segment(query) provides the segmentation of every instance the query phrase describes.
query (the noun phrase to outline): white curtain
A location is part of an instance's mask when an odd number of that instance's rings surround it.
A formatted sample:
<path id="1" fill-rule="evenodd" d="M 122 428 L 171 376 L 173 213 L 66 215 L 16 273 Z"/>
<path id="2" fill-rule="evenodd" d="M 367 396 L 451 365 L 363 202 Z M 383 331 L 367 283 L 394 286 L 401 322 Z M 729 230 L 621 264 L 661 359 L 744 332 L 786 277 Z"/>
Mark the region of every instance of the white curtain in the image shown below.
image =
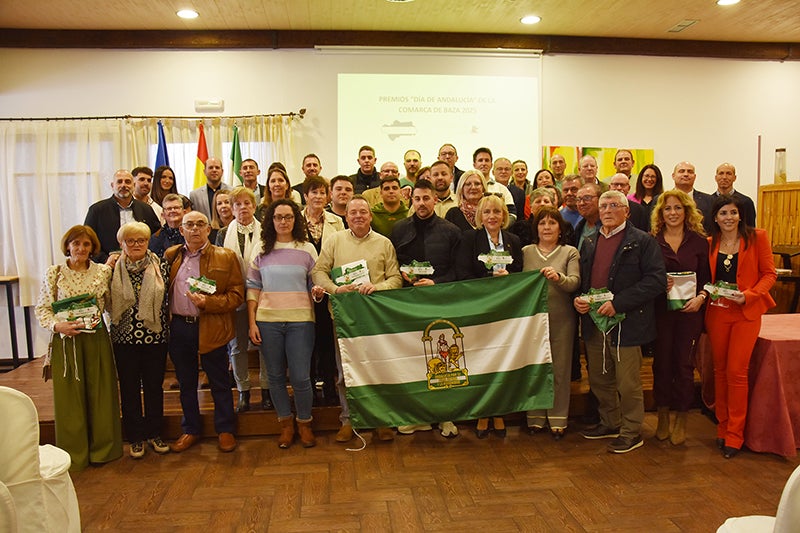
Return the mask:
<path id="1" fill-rule="evenodd" d="M 0 275 L 20 277 L 19 305 L 28 306 L 35 304 L 43 275 L 48 266 L 63 259 L 59 241 L 69 227 L 83 223 L 89 205 L 111 195 L 110 180 L 117 169 L 154 164 L 158 118 L 35 121 L 0 121 Z M 209 155 L 221 159 L 226 169 L 225 181 L 232 184 L 230 153 L 234 122 L 238 126 L 243 158 L 254 158 L 263 169 L 276 160 L 289 161 L 292 156 L 292 116 L 254 116 L 242 118 L 163 119 L 171 166 L 177 171 L 179 193 L 188 194 L 192 183 L 198 138 L 198 123 L 203 120 Z M 3 312 L 0 321 L 7 320 Z"/>

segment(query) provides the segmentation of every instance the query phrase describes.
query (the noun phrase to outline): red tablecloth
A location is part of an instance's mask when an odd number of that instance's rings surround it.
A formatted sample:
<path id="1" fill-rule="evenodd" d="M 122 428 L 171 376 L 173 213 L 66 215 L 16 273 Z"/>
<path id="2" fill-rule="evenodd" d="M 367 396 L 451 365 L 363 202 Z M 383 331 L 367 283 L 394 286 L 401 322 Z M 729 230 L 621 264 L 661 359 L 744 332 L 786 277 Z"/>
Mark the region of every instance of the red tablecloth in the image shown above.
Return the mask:
<path id="1" fill-rule="evenodd" d="M 788 457 L 794 457 L 800 444 L 800 314 L 777 314 L 763 316 L 761 330 L 750 362 L 749 375 L 750 392 L 744 444 L 753 451 L 773 453 Z M 700 342 L 697 365 L 702 378 L 703 398 L 707 405 L 713 406 L 713 368 L 710 346 L 704 334 Z"/>

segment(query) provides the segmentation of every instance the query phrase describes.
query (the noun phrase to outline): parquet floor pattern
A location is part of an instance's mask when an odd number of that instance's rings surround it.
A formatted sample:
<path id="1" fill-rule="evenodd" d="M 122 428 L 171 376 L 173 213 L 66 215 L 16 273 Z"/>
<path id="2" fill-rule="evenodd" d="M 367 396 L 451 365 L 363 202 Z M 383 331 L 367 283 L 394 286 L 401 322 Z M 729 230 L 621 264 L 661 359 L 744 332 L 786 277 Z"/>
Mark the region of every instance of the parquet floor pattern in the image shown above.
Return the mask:
<path id="1" fill-rule="evenodd" d="M 696 410 L 689 417 L 689 440 L 680 447 L 654 440 L 655 414 L 646 414 L 644 447 L 626 455 L 607 454 L 604 441 L 585 441 L 573 428 L 560 443 L 543 434 L 531 436 L 510 426 L 507 438 L 476 439 L 471 425 L 460 424 L 461 436 L 447 441 L 435 431 L 397 437 L 393 443 L 373 442 L 371 433 L 366 434 L 367 447 L 361 452 L 345 451 L 348 446 L 336 443 L 332 432 L 321 433 L 317 448 L 305 449 L 296 444 L 288 450 L 278 449 L 275 437 L 243 437 L 237 450 L 226 455 L 217 451 L 215 439 L 207 439 L 184 453 L 159 456 L 149 451 L 142 460 L 123 459 L 73 475 L 85 531 L 142 531 L 153 530 L 221 532 L 228 531 L 525 531 L 713 531 L 729 516 L 775 513 L 783 484 L 800 460 L 747 452 L 725 461 L 714 445 L 714 426 Z"/>

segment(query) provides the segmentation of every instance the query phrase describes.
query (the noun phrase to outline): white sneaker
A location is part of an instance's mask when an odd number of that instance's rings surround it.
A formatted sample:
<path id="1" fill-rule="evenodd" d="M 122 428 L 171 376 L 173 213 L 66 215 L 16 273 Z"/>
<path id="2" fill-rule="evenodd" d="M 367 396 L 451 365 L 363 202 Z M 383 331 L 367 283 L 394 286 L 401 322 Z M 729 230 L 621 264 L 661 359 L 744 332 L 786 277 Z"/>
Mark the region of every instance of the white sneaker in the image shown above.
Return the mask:
<path id="1" fill-rule="evenodd" d="M 416 425 L 406 425 L 397 427 L 398 432 L 405 435 L 410 435 L 417 431 L 428 431 L 432 430 L 432 426 L 429 424 L 418 424 Z"/>
<path id="2" fill-rule="evenodd" d="M 142 458 L 145 454 L 144 442 L 140 441 L 138 442 L 134 442 L 130 444 L 129 454 L 132 458 L 137 459 Z"/>
<path id="3" fill-rule="evenodd" d="M 442 436 L 448 438 L 452 438 L 458 435 L 458 429 L 456 425 L 449 421 L 439 423 L 439 426 Z"/>

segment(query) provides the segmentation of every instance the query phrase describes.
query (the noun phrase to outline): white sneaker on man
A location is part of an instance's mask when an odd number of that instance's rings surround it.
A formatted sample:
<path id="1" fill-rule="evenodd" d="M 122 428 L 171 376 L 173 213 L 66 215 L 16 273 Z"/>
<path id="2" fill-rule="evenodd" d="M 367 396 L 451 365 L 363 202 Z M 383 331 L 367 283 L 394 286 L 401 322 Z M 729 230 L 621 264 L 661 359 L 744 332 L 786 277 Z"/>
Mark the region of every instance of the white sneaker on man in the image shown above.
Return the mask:
<path id="1" fill-rule="evenodd" d="M 417 431 L 428 431 L 432 430 L 432 426 L 429 424 L 417 424 L 415 425 L 405 425 L 397 427 L 398 432 L 405 435 L 410 435 Z"/>

